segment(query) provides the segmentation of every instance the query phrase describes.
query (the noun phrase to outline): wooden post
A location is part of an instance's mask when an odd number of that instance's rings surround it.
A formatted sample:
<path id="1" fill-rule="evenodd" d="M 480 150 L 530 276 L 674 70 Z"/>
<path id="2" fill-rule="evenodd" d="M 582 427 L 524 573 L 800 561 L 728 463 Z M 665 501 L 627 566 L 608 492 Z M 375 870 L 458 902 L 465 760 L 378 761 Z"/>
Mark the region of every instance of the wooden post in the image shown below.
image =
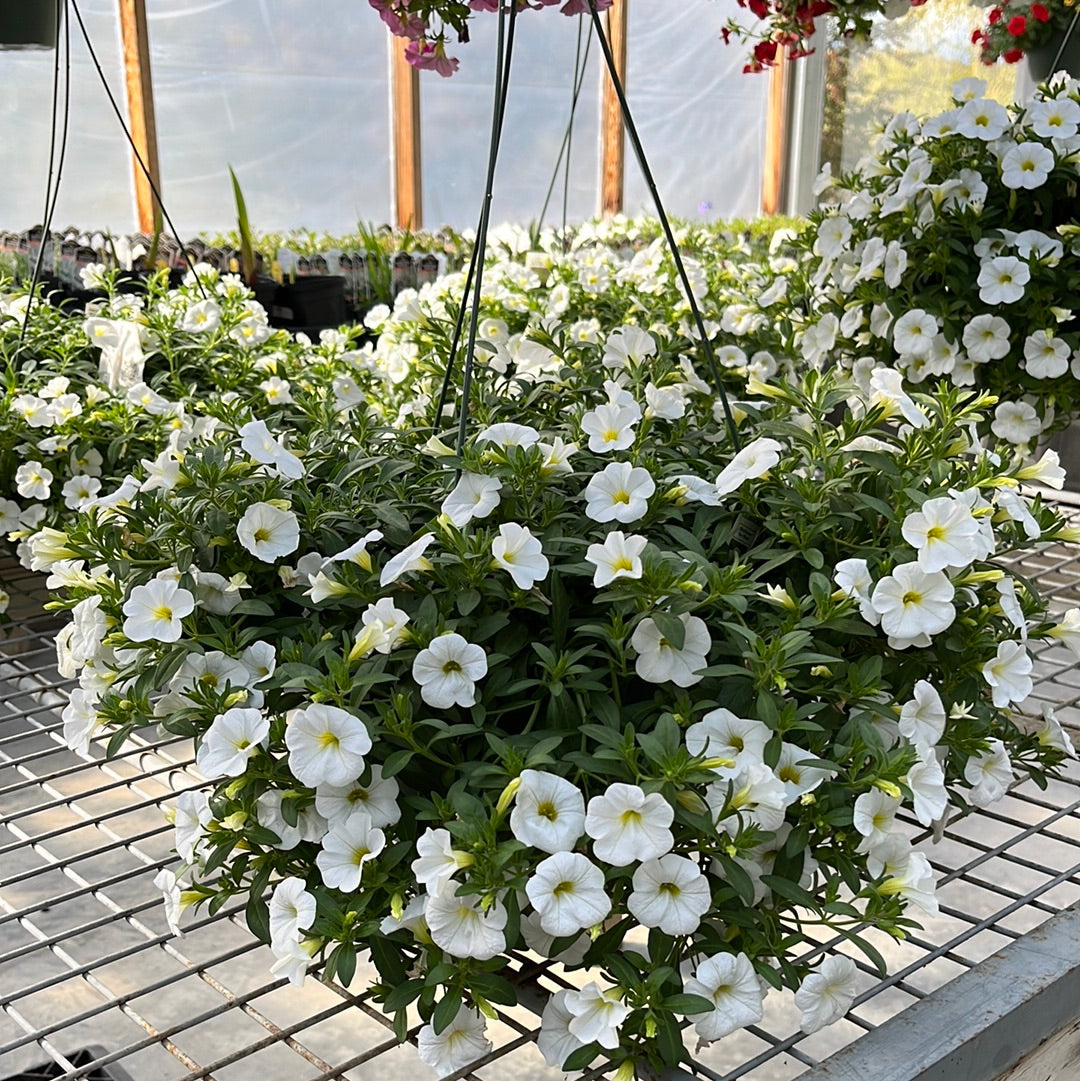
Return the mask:
<path id="1" fill-rule="evenodd" d="M 761 201 L 763 214 L 775 214 L 780 212 L 785 186 L 787 134 L 787 71 L 788 63 L 781 48 L 777 54 L 777 64 L 770 70 L 767 108 Z"/>
<path id="2" fill-rule="evenodd" d="M 136 150 L 159 193 L 162 187 L 159 167 L 145 0 L 119 0 L 119 6 L 130 128 Z M 154 234 L 160 210 L 145 172 L 133 155 L 133 167 L 137 214 L 140 232 Z"/>
<path id="3" fill-rule="evenodd" d="M 601 140 L 602 148 L 600 210 L 604 216 L 609 217 L 622 211 L 624 194 L 625 146 L 624 123 L 618 99 L 609 74 L 605 71 L 603 78 L 601 117 Z M 617 73 L 626 90 L 628 0 L 613 0 L 613 4 L 606 12 L 607 34 Z"/>
<path id="4" fill-rule="evenodd" d="M 396 223 L 399 228 L 415 230 L 423 226 L 422 195 L 422 177 L 419 72 L 407 62 L 405 55 L 407 39 L 391 36 L 391 106 L 394 198 Z"/>

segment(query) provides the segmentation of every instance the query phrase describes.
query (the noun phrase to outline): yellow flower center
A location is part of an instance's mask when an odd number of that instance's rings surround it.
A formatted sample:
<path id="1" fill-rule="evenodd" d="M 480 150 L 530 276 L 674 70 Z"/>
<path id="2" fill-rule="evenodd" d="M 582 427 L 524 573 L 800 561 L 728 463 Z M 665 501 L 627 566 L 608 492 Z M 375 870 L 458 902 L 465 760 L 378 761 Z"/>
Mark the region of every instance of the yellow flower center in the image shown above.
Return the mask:
<path id="1" fill-rule="evenodd" d="M 553 803 L 549 801 L 544 801 L 537 805 L 536 812 L 537 814 L 553 823 L 558 817 L 557 811 Z"/>

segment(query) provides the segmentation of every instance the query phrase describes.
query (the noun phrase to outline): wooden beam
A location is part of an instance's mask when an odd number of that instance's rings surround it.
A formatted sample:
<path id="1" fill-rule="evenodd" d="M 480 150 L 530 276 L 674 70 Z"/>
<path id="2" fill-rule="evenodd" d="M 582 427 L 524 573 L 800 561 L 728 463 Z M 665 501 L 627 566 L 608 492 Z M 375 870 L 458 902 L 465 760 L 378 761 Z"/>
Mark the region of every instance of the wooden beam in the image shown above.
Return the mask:
<path id="1" fill-rule="evenodd" d="M 625 145 L 624 123 L 618 99 L 609 74 L 605 70 L 602 87 L 601 124 L 601 144 L 602 148 L 600 210 L 603 215 L 608 217 L 623 211 L 624 191 Z M 613 4 L 606 12 L 607 34 L 617 73 L 625 91 L 627 66 L 627 48 L 628 0 L 613 0 Z"/>
<path id="2" fill-rule="evenodd" d="M 419 72 L 405 58 L 406 39 L 391 36 L 391 107 L 394 198 L 396 223 L 399 228 L 416 230 L 423 226 Z"/>
<path id="3" fill-rule="evenodd" d="M 160 194 L 161 182 L 158 154 L 145 0 L 119 0 L 119 6 L 130 129 L 137 153 L 146 168 L 145 172 L 133 154 L 133 167 L 137 214 L 140 232 L 154 233 L 160 209 L 153 194 L 147 172 Z"/>
<path id="4" fill-rule="evenodd" d="M 761 200 L 762 212 L 766 214 L 779 214 L 784 196 L 788 136 L 787 113 L 787 70 L 789 62 L 785 59 L 782 48 L 777 51 L 777 64 L 770 70 L 767 107 Z"/>

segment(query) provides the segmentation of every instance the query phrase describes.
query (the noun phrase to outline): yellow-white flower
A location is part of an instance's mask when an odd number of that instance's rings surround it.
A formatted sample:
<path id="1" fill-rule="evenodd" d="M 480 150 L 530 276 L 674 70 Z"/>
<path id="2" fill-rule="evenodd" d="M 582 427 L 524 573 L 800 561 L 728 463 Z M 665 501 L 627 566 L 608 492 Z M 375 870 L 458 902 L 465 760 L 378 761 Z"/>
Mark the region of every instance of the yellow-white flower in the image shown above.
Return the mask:
<path id="1" fill-rule="evenodd" d="M 549 569 L 549 561 L 543 553 L 541 542 L 525 527 L 513 522 L 502 524 L 499 528 L 499 535 L 492 540 L 491 550 L 495 565 L 507 571 L 518 588 L 527 590 L 547 576 Z"/>
<path id="2" fill-rule="evenodd" d="M 432 639 L 428 646 L 417 654 L 412 667 L 412 677 L 420 687 L 422 700 L 433 708 L 445 709 L 457 705 L 468 708 L 475 704 L 475 683 L 487 674 L 487 656 L 480 646 L 469 643 L 459 634 L 447 633 Z"/>
<path id="3" fill-rule="evenodd" d="M 547 933 L 555 937 L 565 937 L 599 924 L 611 911 L 611 902 L 604 890 L 604 873 L 583 854 L 565 851 L 550 855 L 538 864 L 533 874 L 526 882 L 526 894 L 540 918 L 540 926 Z"/>
<path id="4" fill-rule="evenodd" d="M 812 1033 L 837 1021 L 850 1009 L 855 996 L 857 968 L 852 960 L 842 955 L 830 955 L 823 960 L 817 969 L 806 976 L 795 996 L 795 1003 L 801 1012 L 800 1025 L 804 1032 Z"/>
<path id="5" fill-rule="evenodd" d="M 385 846 L 385 835 L 382 830 L 373 826 L 367 811 L 358 808 L 344 821 L 332 826 L 324 838 L 316 862 L 324 884 L 329 887 L 351 892 L 358 888 L 362 876 L 364 864 L 378 855 Z"/>
<path id="6" fill-rule="evenodd" d="M 643 572 L 641 555 L 648 542 L 646 537 L 632 534 L 626 535 L 620 530 L 615 530 L 609 533 L 602 544 L 592 543 L 586 552 L 586 560 L 594 565 L 595 569 L 593 583 L 596 588 L 601 588 L 620 577 L 639 579 Z"/>
<path id="7" fill-rule="evenodd" d="M 711 1000 L 714 1008 L 707 1013 L 689 1015 L 700 1039 L 711 1042 L 762 1019 L 765 994 L 762 982 L 745 954 L 731 954 L 719 953 L 702 961 L 692 977 L 685 981 L 684 992 Z"/>
<path id="8" fill-rule="evenodd" d="M 192 593 L 167 579 L 157 578 L 145 584 L 133 588 L 122 609 L 124 615 L 123 632 L 130 640 L 138 642 L 153 641 L 166 643 L 178 641 L 182 633 L 182 619 L 191 614 L 195 606 L 195 599 Z"/>
<path id="9" fill-rule="evenodd" d="M 248 506 L 236 529 L 237 536 L 243 547 L 261 561 L 271 563 L 295 551 L 299 546 L 300 531 L 298 521 L 294 513 L 265 502 L 257 502 Z"/>
<path id="10" fill-rule="evenodd" d="M 486 1024 L 478 1012 L 463 1005 L 448 1026 L 437 1034 L 431 1021 L 422 1027 L 417 1036 L 418 1056 L 423 1063 L 435 1070 L 440 1078 L 455 1073 L 476 1062 L 491 1052 L 493 1045 L 485 1035 Z"/>

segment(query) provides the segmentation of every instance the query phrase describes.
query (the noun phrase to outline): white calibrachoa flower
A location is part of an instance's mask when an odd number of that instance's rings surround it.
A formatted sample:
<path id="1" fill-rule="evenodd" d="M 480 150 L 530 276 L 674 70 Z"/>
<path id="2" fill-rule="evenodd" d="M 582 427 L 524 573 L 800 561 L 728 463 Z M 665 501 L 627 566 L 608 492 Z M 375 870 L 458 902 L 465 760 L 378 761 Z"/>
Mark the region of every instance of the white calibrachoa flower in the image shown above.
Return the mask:
<path id="1" fill-rule="evenodd" d="M 299 546 L 300 530 L 296 516 L 291 510 L 285 510 L 266 502 L 257 502 L 248 506 L 236 529 L 237 536 L 243 547 L 261 561 L 270 563 L 297 550 Z"/>
<path id="2" fill-rule="evenodd" d="M 769 472 L 779 461 L 783 445 L 774 439 L 768 438 L 759 438 L 744 446 L 723 469 L 716 479 L 715 485 L 717 494 L 722 497 L 735 491 L 747 480 L 760 478 Z"/>
<path id="3" fill-rule="evenodd" d="M 576 1016 L 567 1009 L 566 1000 L 570 990 L 561 990 L 550 996 L 545 1006 L 541 1019 L 541 1027 L 536 1040 L 537 1046 L 545 1061 L 550 1067 L 560 1067 L 572 1053 L 583 1045 L 581 1040 L 571 1033 L 569 1026 Z"/>
<path id="4" fill-rule="evenodd" d="M 473 860 L 469 854 L 453 849 L 451 836 L 446 829 L 428 829 L 417 839 L 416 846 L 418 857 L 411 864 L 411 869 L 418 883 L 432 893 L 443 892 L 457 871 L 472 864 Z"/>
<path id="5" fill-rule="evenodd" d="M 380 575 L 380 586 L 384 588 L 397 580 L 404 574 L 415 571 L 426 571 L 432 569 L 432 563 L 424 554 L 430 545 L 436 538 L 434 533 L 427 533 L 416 540 L 387 562 Z"/>
<path id="6" fill-rule="evenodd" d="M 610 785 L 604 793 L 589 800 L 585 821 L 585 831 L 594 842 L 593 849 L 597 859 L 614 866 L 626 866 L 634 862 L 663 856 L 671 850 L 675 841 L 670 828 L 674 818 L 674 810 L 659 792 L 646 794 L 639 786 L 617 782 Z"/>
<path id="7" fill-rule="evenodd" d="M 957 612 L 952 602 L 956 590 L 943 572 L 927 572 L 918 563 L 912 562 L 896 566 L 892 573 L 879 581 L 871 594 L 871 604 L 881 618 L 881 628 L 894 640 L 909 642 L 932 636 L 945 630 L 953 623 Z"/>
<path id="8" fill-rule="evenodd" d="M 624 1003 L 618 988 L 603 989 L 593 981 L 583 988 L 567 992 L 563 1005 L 572 1018 L 568 1025 L 569 1032 L 584 1045 L 596 1041 L 602 1047 L 614 1049 L 619 1043 L 618 1029 L 630 1012 L 630 1008 Z"/>
<path id="9" fill-rule="evenodd" d="M 306 473 L 303 464 L 299 458 L 290 452 L 272 435 L 263 421 L 252 421 L 239 428 L 238 433 L 241 437 L 241 447 L 254 461 L 271 467 L 276 474 L 289 479 L 299 479 Z"/>
<path id="10" fill-rule="evenodd" d="M 552 854 L 572 850 L 584 832 L 585 820 L 585 802 L 581 791 L 568 780 L 555 774 L 525 768 L 520 775 L 520 785 L 515 795 L 514 807 L 510 816 L 510 828 L 516 838 L 524 844 Z"/>
<path id="11" fill-rule="evenodd" d="M 446 497 L 439 510 L 460 530 L 474 519 L 482 519 L 491 514 L 500 503 L 502 482 L 496 478 L 480 474 L 464 472 L 461 476 L 454 488 Z"/>
<path id="12" fill-rule="evenodd" d="M 491 547 L 494 564 L 509 573 L 516 586 L 524 590 L 530 589 L 538 582 L 546 578 L 550 567 L 548 559 L 544 554 L 540 540 L 533 535 L 529 529 L 512 522 L 502 524 L 499 528 L 499 534 L 493 539 Z"/>
<path id="13" fill-rule="evenodd" d="M 647 617 L 639 622 L 631 638 L 631 644 L 638 655 L 635 662 L 635 670 L 640 677 L 650 683 L 672 682 L 680 687 L 690 687 L 702 679 L 701 671 L 707 666 L 707 656 L 712 644 L 705 622 L 698 617 L 683 613 L 677 617 L 684 627 L 684 642 L 682 648 L 676 648 L 661 632 L 656 622 Z"/>
<path id="14" fill-rule="evenodd" d="M 795 996 L 795 1003 L 801 1012 L 800 1025 L 804 1032 L 813 1033 L 839 1020 L 851 1007 L 855 996 L 857 968 L 851 959 L 842 955 L 830 955 L 825 958 L 818 967 L 805 978 Z"/>
<path id="15" fill-rule="evenodd" d="M 428 646 L 417 654 L 412 666 L 412 677 L 420 687 L 422 700 L 433 708 L 446 709 L 456 705 L 468 708 L 474 705 L 476 700 L 476 682 L 487 674 L 487 657 L 482 647 L 468 642 L 458 633 L 447 633 L 432 639 Z"/>
<path id="16" fill-rule="evenodd" d="M 304 880 L 296 877 L 286 877 L 276 885 L 269 902 L 269 923 L 271 942 L 279 947 L 290 941 L 299 941 L 301 931 L 311 926 L 316 916 L 316 899 L 307 889 Z"/>
<path id="17" fill-rule="evenodd" d="M 627 902 L 628 909 L 644 927 L 658 928 L 667 935 L 691 935 L 697 930 L 701 919 L 711 906 L 711 894 L 708 881 L 698 865 L 691 859 L 671 853 L 658 858 L 646 860 L 639 865 L 632 876 L 632 891 Z"/>
<path id="18" fill-rule="evenodd" d="M 760 1022 L 763 1016 L 765 995 L 762 983 L 746 954 L 717 954 L 702 961 L 693 975 L 685 981 L 684 992 L 709 999 L 715 1007 L 707 1013 L 689 1015 L 699 1039 L 713 1042 L 741 1028 Z"/>
<path id="19" fill-rule="evenodd" d="M 237 777 L 243 774 L 249 760 L 266 740 L 270 729 L 270 720 L 259 709 L 234 707 L 216 716 L 203 738 L 196 757 L 196 768 L 205 776 L 212 779 L 227 776 Z"/>
<path id="20" fill-rule="evenodd" d="M 702 755 L 709 759 L 727 759 L 731 764 L 715 765 L 713 770 L 722 777 L 733 777 L 750 763 L 762 764 L 765 746 L 773 732 L 761 721 L 739 717 L 723 706 L 704 715 L 700 721 L 686 728 L 685 741 L 687 749 L 693 756 Z"/>
<path id="21" fill-rule="evenodd" d="M 587 485 L 584 493 L 587 504 L 585 513 L 591 520 L 602 523 L 616 521 L 625 524 L 638 521 L 648 510 L 648 500 L 655 492 L 655 482 L 647 469 L 633 466 L 626 462 L 614 462 L 592 476 Z"/>
<path id="22" fill-rule="evenodd" d="M 914 811 L 917 819 L 922 825 L 927 826 L 941 818 L 945 813 L 948 802 L 944 770 L 933 748 L 919 748 L 919 760 L 910 768 L 904 780 L 912 794 Z"/>
<path id="23" fill-rule="evenodd" d="M 967 797 L 975 807 L 986 807 L 1003 798 L 1014 777 L 1011 762 L 1003 743 L 998 739 L 990 739 L 988 750 L 969 759 L 964 768 L 964 777 L 973 786 Z"/>
<path id="24" fill-rule="evenodd" d="M 588 442 L 589 449 L 598 453 L 606 453 L 628 449 L 634 442 L 636 437 L 635 426 L 641 418 L 642 412 L 636 402 L 631 405 L 604 404 L 584 414 L 581 421 L 581 430 L 589 437 Z"/>
<path id="25" fill-rule="evenodd" d="M 316 789 L 315 810 L 332 825 L 347 818 L 355 809 L 362 809 L 368 812 L 374 826 L 381 828 L 395 824 L 401 818 L 401 810 L 398 804 L 400 786 L 394 777 L 385 778 L 380 765 L 370 765 L 370 779 L 366 784 L 357 780 L 349 784 L 341 785 L 321 784 Z"/>
<path id="26" fill-rule="evenodd" d="M 982 264 L 977 280 L 980 299 L 988 305 L 1015 303 L 1024 297 L 1025 287 L 1030 280 L 1030 270 L 1027 263 L 1013 256 L 997 256 Z"/>
<path id="27" fill-rule="evenodd" d="M 316 859 L 316 864 L 326 886 L 349 892 L 355 891 L 359 886 L 365 864 L 380 854 L 385 846 L 385 835 L 383 831 L 373 826 L 371 818 L 365 810 L 357 809 L 345 820 L 333 826 L 322 840 L 321 849 Z"/>
<path id="28" fill-rule="evenodd" d="M 477 1011 L 463 1005 L 448 1026 L 436 1034 L 433 1023 L 424 1024 L 417 1035 L 418 1056 L 423 1063 L 435 1070 L 440 1077 L 455 1073 L 477 1061 L 492 1051 L 493 1045 L 486 1035 L 486 1023 Z"/>
<path id="29" fill-rule="evenodd" d="M 936 878 L 928 859 L 924 854 L 913 851 L 910 841 L 902 835 L 894 834 L 869 852 L 867 863 L 868 873 L 879 878 L 885 876 L 885 881 L 876 887 L 881 895 L 898 895 L 920 908 L 928 915 L 938 915 L 939 907 L 935 894 L 936 888 Z"/>
<path id="30" fill-rule="evenodd" d="M 1055 164 L 1055 158 L 1053 152 L 1042 144 L 1035 142 L 1021 142 L 1008 149 L 1001 161 L 1002 183 L 1007 188 L 1028 190 L 1040 187 L 1045 183 Z"/>
<path id="31" fill-rule="evenodd" d="M 1080 608 L 1073 608 L 1066 611 L 1063 615 L 1061 621 L 1049 630 L 1049 636 L 1061 642 L 1076 656 L 1080 659 Z"/>
<path id="32" fill-rule="evenodd" d="M 991 431 L 1000 438 L 1016 444 L 1026 443 L 1038 437 L 1042 430 L 1042 423 L 1034 407 L 1026 402 L 1001 402 L 996 406 Z"/>
<path id="33" fill-rule="evenodd" d="M 904 519 L 901 530 L 905 540 L 918 551 L 917 564 L 925 571 L 930 572 L 961 569 L 984 554 L 979 523 L 965 502 L 948 497 L 926 499 L 918 511 L 911 511 Z"/>
<path id="34" fill-rule="evenodd" d="M 862 835 L 863 839 L 859 846 L 860 851 L 872 851 L 883 843 L 892 832 L 895 816 L 901 805 L 901 800 L 886 793 L 876 787 L 858 796 L 854 804 L 853 819 L 854 828 Z"/>
<path id="35" fill-rule="evenodd" d="M 999 643 L 996 656 L 982 667 L 983 676 L 992 689 L 993 704 L 1001 709 L 1024 702 L 1033 691 L 1033 683 L 1031 676 L 1033 662 L 1022 642 L 1007 641 Z"/>
<path id="36" fill-rule="evenodd" d="M 910 743 L 927 747 L 934 747 L 941 739 L 945 730 L 947 715 L 939 694 L 927 680 L 918 680 L 913 689 L 913 698 L 901 706 L 899 724 L 899 731 Z"/>
<path id="37" fill-rule="evenodd" d="M 638 579 L 642 576 L 643 570 L 641 555 L 649 541 L 646 537 L 634 534 L 626 535 L 620 530 L 613 530 L 607 536 L 602 544 L 594 543 L 589 546 L 586 555 L 586 560 L 595 567 L 593 582 L 595 587 L 602 588 L 618 578 Z"/>
<path id="38" fill-rule="evenodd" d="M 428 895 L 425 907 L 425 915 L 432 941 L 443 950 L 455 957 L 486 961 L 506 950 L 505 928 L 508 918 L 507 910 L 501 902 L 495 902 L 486 909 L 482 907 L 480 898 L 474 895 L 458 897 L 451 886 L 440 892 Z"/>
<path id="39" fill-rule="evenodd" d="M 43 500 L 49 498 L 53 475 L 51 471 L 44 467 L 40 461 L 32 460 L 23 463 L 16 469 L 15 478 L 17 493 L 25 498 Z"/>
<path id="40" fill-rule="evenodd" d="M 157 578 L 143 585 L 134 587 L 122 608 L 124 616 L 123 632 L 131 641 L 142 642 L 152 641 L 167 643 L 179 641 L 183 631 L 182 619 L 194 612 L 195 600 L 193 594 L 172 580 Z"/>
<path id="41" fill-rule="evenodd" d="M 323 785 L 346 785 L 356 780 L 365 768 L 364 756 L 372 749 L 371 738 L 363 722 L 357 717 L 338 707 L 316 702 L 290 714 L 285 730 L 289 769 L 301 784 L 313 788 Z"/>
<path id="42" fill-rule="evenodd" d="M 530 902 L 540 917 L 540 927 L 555 938 L 568 936 L 601 923 L 611 910 L 611 900 L 604 891 L 604 872 L 581 853 L 564 851 L 553 854 L 542 860 L 526 883 L 525 890 Z"/>
<path id="43" fill-rule="evenodd" d="M 174 846 L 177 852 L 186 863 L 195 863 L 198 847 L 206 832 L 205 828 L 212 818 L 208 794 L 204 791 L 189 791 L 179 794 L 173 810 Z"/>

